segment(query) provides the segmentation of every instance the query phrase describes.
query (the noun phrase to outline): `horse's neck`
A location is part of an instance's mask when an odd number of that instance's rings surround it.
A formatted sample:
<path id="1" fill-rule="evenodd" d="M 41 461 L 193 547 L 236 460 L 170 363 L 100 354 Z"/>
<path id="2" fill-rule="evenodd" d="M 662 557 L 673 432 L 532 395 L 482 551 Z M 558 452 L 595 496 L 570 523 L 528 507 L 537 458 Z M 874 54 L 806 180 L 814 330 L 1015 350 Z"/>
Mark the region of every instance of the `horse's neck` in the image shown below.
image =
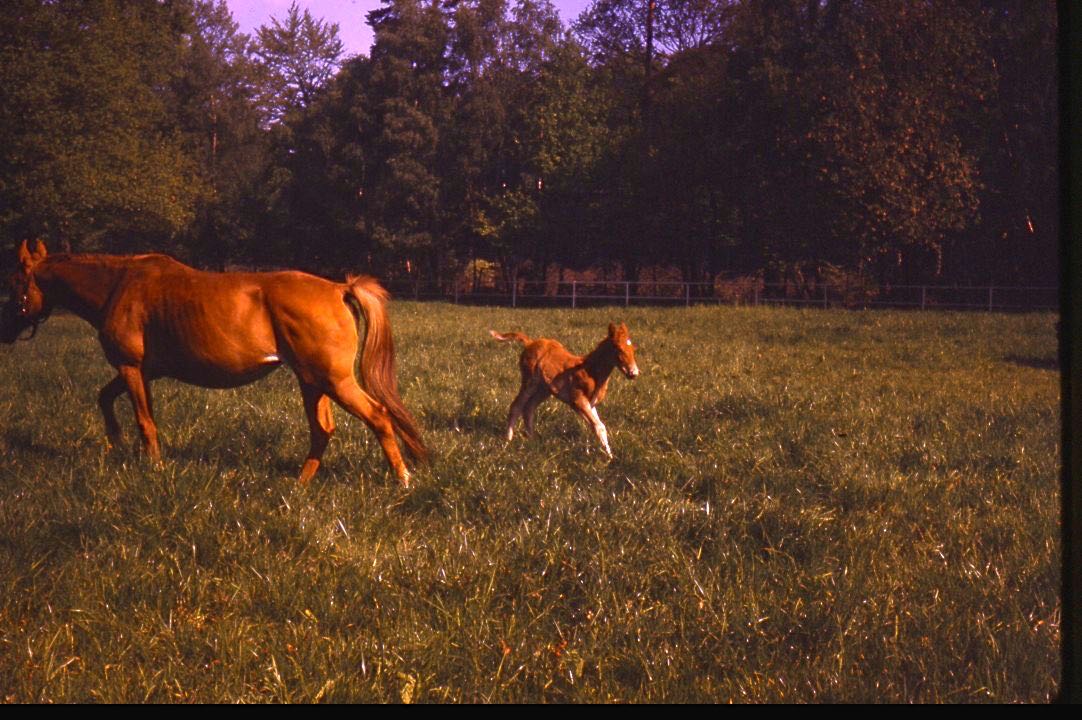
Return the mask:
<path id="1" fill-rule="evenodd" d="M 100 325 L 105 306 L 126 268 L 124 264 L 93 256 L 76 256 L 48 260 L 35 270 L 35 277 L 50 302 L 68 309 L 96 326 Z"/>
<path id="2" fill-rule="evenodd" d="M 584 358 L 583 365 L 586 371 L 596 382 L 601 383 L 607 379 L 616 365 L 616 359 L 608 340 L 606 339 L 599 344 L 595 349 Z"/>

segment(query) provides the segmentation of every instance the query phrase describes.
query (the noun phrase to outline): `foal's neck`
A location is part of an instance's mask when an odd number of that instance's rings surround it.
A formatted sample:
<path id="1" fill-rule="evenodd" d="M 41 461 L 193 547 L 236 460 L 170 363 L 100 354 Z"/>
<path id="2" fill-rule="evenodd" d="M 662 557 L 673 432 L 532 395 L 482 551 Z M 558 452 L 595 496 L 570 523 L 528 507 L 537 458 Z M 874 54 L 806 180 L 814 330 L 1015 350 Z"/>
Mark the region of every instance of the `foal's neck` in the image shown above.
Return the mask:
<path id="1" fill-rule="evenodd" d="M 617 364 L 616 355 L 608 339 L 605 339 L 583 359 L 583 366 L 587 373 L 597 382 L 605 381 Z"/>

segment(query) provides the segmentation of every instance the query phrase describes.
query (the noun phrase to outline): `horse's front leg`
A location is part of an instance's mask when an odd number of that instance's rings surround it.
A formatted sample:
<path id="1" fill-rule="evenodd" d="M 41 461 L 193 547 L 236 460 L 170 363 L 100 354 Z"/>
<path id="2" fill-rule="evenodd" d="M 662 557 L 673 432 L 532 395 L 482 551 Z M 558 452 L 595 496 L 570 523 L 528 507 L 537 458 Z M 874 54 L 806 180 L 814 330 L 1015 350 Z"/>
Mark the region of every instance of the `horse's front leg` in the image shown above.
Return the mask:
<path id="1" fill-rule="evenodd" d="M 335 427 L 330 405 L 330 397 L 314 386 L 301 382 L 301 390 L 310 430 L 310 451 L 302 467 L 298 480 L 303 485 L 309 481 L 319 468 L 322 457 Z"/>
<path id="2" fill-rule="evenodd" d="M 131 398 L 134 412 L 144 443 L 144 447 L 151 460 L 156 463 L 160 462 L 161 456 L 156 425 L 152 415 L 152 403 L 149 385 L 139 367 L 133 366 L 119 366 L 119 376 L 123 381 Z"/>
<path id="3" fill-rule="evenodd" d="M 581 395 L 576 397 L 573 403 L 573 407 L 593 430 L 604 451 L 611 461 L 613 457 L 608 440 L 606 427 L 600 419 L 595 408 L 586 397 Z"/>
<path id="4" fill-rule="evenodd" d="M 124 379 L 119 375 L 100 389 L 98 401 L 103 416 L 108 443 L 112 448 L 121 444 L 121 429 L 115 413 L 115 400 L 128 389 Z"/>

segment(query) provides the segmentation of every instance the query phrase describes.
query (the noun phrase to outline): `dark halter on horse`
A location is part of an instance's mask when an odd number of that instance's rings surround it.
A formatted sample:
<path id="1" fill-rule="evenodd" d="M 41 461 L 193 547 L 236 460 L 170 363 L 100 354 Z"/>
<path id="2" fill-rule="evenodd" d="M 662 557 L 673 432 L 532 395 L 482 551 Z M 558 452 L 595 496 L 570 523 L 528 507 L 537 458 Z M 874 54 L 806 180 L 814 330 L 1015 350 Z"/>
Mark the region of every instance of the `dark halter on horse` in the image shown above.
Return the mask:
<path id="1" fill-rule="evenodd" d="M 52 311 L 50 307 L 36 317 L 25 321 L 29 324 L 31 331 L 30 335 L 26 337 L 16 337 L 16 341 L 29 341 L 34 338 L 41 324 L 43 324 L 50 316 Z M 21 335 L 25 328 L 19 330 L 19 335 Z"/>

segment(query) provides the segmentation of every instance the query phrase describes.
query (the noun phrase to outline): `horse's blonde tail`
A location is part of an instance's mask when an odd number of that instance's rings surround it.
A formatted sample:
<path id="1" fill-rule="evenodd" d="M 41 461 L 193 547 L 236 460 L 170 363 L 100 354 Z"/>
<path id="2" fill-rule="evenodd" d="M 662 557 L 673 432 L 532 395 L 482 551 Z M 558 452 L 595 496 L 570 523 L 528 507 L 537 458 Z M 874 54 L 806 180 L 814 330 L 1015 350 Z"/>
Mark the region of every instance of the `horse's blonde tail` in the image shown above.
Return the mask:
<path id="1" fill-rule="evenodd" d="M 489 333 L 497 340 L 505 342 L 515 341 L 525 345 L 531 343 L 531 338 L 521 333 L 516 332 L 500 333 L 490 329 Z"/>
<path id="2" fill-rule="evenodd" d="M 427 462 L 429 453 L 423 442 L 415 420 L 403 404 L 398 393 L 393 339 L 386 307 L 388 293 L 374 277 L 363 276 L 347 276 L 346 283 L 348 288 L 347 299 L 352 298 L 357 302 L 364 317 L 366 326 L 360 361 L 360 379 L 363 389 L 387 409 L 394 425 L 409 454 L 419 462 Z"/>

